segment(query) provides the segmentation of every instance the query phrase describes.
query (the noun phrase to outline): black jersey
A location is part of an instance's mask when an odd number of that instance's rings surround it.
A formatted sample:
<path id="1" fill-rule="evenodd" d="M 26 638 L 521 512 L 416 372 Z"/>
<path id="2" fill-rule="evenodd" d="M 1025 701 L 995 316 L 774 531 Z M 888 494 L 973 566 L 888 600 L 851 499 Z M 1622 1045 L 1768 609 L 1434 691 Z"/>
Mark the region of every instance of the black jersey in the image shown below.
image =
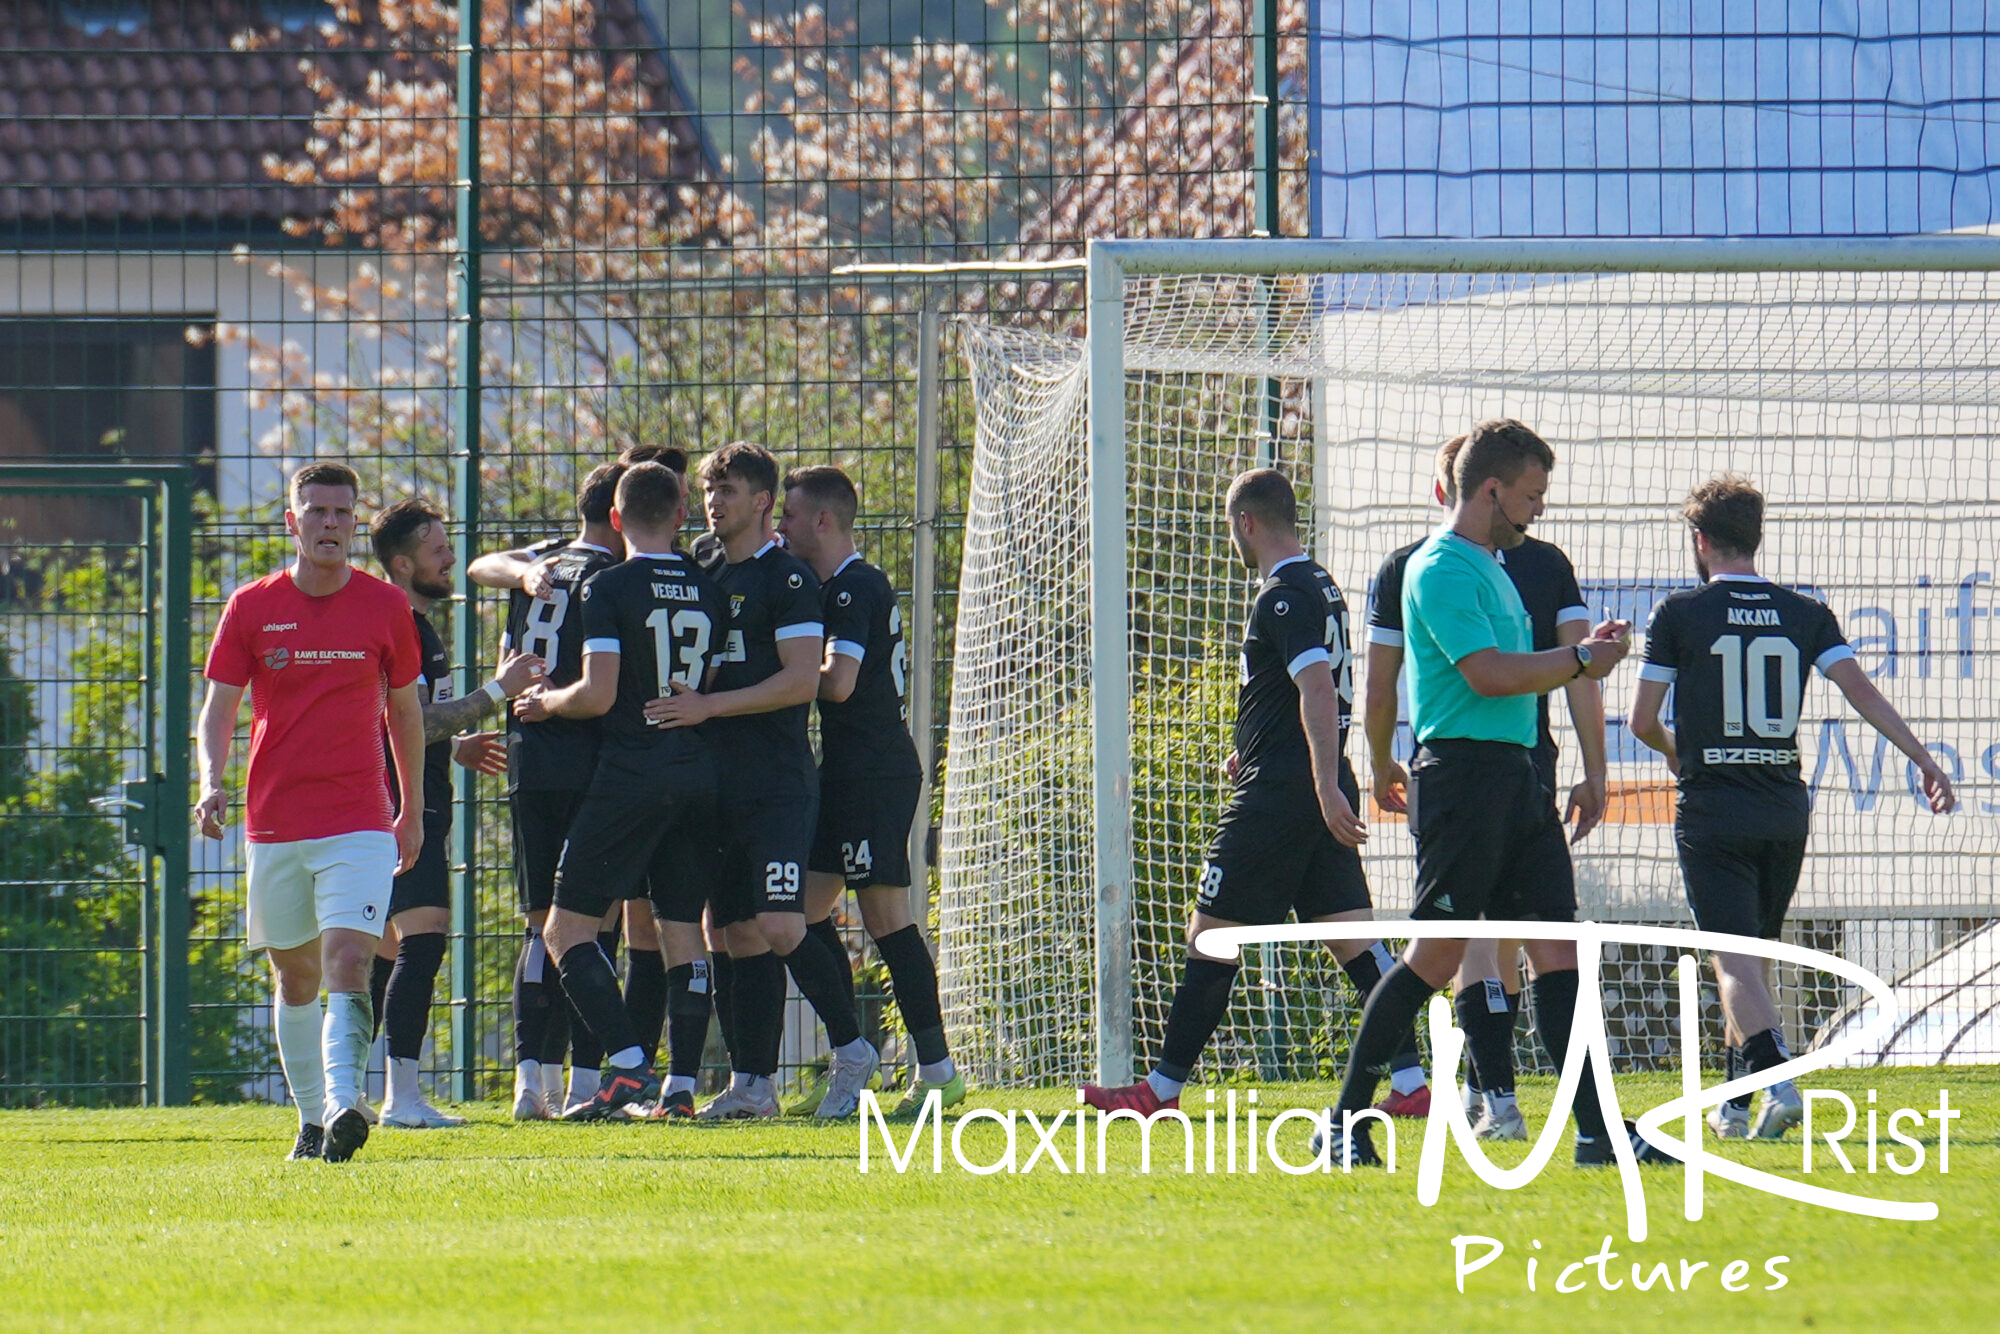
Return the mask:
<path id="1" fill-rule="evenodd" d="M 1572 564 L 1564 552 L 1555 545 L 1527 536 L 1519 547 L 1497 553 L 1529 614 L 1534 652 L 1558 647 L 1558 627 L 1572 621 L 1590 622 Z M 1397 549 L 1384 561 L 1375 578 L 1366 640 L 1400 648 L 1405 644 L 1401 600 L 1405 568 L 1410 557 L 1422 544 L 1422 540 Z M 1550 723 L 1549 695 L 1538 695 L 1538 751 L 1552 763 L 1557 751 Z"/>
<path id="2" fill-rule="evenodd" d="M 1818 601 L 1755 576 L 1720 575 L 1698 588 L 1674 593 L 1657 605 L 1649 623 L 1641 679 L 1671 684 L 1682 815 L 1720 828 L 1772 837 L 1804 837 L 1810 796 L 1801 778 L 1797 732 L 1804 689 L 1809 673 L 1854 656 L 1830 610 Z"/>
<path id="3" fill-rule="evenodd" d="M 510 651 L 534 654 L 545 659 L 545 683 L 551 687 L 567 686 L 581 677 L 584 639 L 580 609 L 580 588 L 592 576 L 618 562 L 609 550 L 592 544 L 555 539 L 527 548 L 537 559 L 552 555 L 550 588 L 543 598 L 530 598 L 522 590 L 511 591 L 503 647 Z M 596 763 L 600 727 L 597 719 L 553 718 L 526 724 L 514 716 L 510 707 L 507 712 L 509 772 L 507 790 L 578 790 L 587 786 Z"/>
<path id="4" fill-rule="evenodd" d="M 1263 582 L 1245 628 L 1235 738 L 1239 769 L 1238 783 L 1313 782 L 1310 749 L 1300 716 L 1296 674 L 1313 663 L 1328 662 L 1338 691 L 1338 747 L 1344 755 L 1353 697 L 1346 603 L 1325 569 L 1303 555 L 1280 562 Z"/>
<path id="5" fill-rule="evenodd" d="M 580 597 L 584 653 L 613 652 L 620 654 L 617 692 L 612 707 L 602 718 L 602 755 L 667 754 L 677 759 L 704 743 L 695 729 L 660 729 L 647 721 L 642 710 L 647 701 L 672 693 L 675 681 L 699 690 L 722 649 L 728 606 L 711 577 L 683 553 L 659 554 L 634 553 L 628 560 L 592 575 L 582 586 Z"/>
<path id="6" fill-rule="evenodd" d="M 440 636 L 425 615 L 412 609 L 420 650 L 421 672 L 416 682 L 420 704 L 443 702 L 455 697 L 449 658 Z M 449 822 L 452 809 L 451 757 L 452 741 L 447 738 L 425 746 L 423 757 L 423 813 L 426 824 L 433 826 Z M 393 807 L 400 808 L 400 791 L 392 752 L 385 730 L 384 736 L 387 782 Z"/>
<path id="7" fill-rule="evenodd" d="M 900 606 L 885 574 L 856 555 L 850 556 L 823 586 L 824 632 L 835 654 L 852 658 L 859 664 L 853 690 L 845 701 L 819 700 L 823 776 L 845 778 L 893 778 L 920 775 L 922 771 L 907 725 L 907 654 Z"/>
<path id="8" fill-rule="evenodd" d="M 729 627 L 713 689 L 718 692 L 749 687 L 776 675 L 782 668 L 778 647 L 782 641 L 803 637 L 813 642 L 816 660 L 824 640 L 820 584 L 810 568 L 772 540 L 743 561 L 723 564 L 718 581 L 729 602 Z M 808 732 L 809 705 L 803 703 L 774 711 L 713 719 L 707 726 L 716 747 L 722 794 L 784 798 L 817 794 L 818 778 Z"/>

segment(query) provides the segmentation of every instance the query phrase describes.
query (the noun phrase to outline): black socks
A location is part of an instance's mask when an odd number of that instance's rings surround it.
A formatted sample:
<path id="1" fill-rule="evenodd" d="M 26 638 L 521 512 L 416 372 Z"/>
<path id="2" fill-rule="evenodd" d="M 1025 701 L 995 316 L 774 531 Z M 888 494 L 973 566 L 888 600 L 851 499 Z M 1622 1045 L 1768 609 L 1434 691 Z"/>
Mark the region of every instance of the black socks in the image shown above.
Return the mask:
<path id="1" fill-rule="evenodd" d="M 830 1045 L 836 1048 L 847 1046 L 860 1037 L 860 1027 L 856 1011 L 851 969 L 843 944 L 830 950 L 822 937 L 809 930 L 794 949 L 782 958 L 801 992 L 821 1017 Z"/>
<path id="2" fill-rule="evenodd" d="M 666 971 L 667 1007 L 667 1035 L 671 1075 L 693 1077 L 699 1073 L 703 1051 L 706 1044 L 712 1010 L 710 968 L 707 959 L 672 967 Z"/>
<path id="3" fill-rule="evenodd" d="M 1515 1071 L 1513 1057 L 1514 1016 L 1506 994 L 1494 980 L 1482 980 L 1459 991 L 1454 999 L 1455 1020 L 1466 1036 L 1471 1069 L 1468 1085 L 1475 1090 L 1500 1095 L 1512 1095 L 1515 1090 Z"/>
<path id="4" fill-rule="evenodd" d="M 736 1045 L 732 1047 L 732 1065 L 736 1071 L 755 1076 L 771 1077 L 777 1070 L 782 1039 L 786 985 L 786 962 L 774 953 L 768 952 L 733 959 L 733 1023 Z"/>
<path id="5" fill-rule="evenodd" d="M 1226 1013 L 1240 965 L 1192 956 L 1188 957 L 1182 980 L 1169 1010 L 1158 1071 L 1164 1078 L 1185 1084 L 1194 1065 Z"/>
<path id="6" fill-rule="evenodd" d="M 668 983 L 661 953 L 657 950 L 639 949 L 627 946 L 624 1002 L 649 1067 L 654 1062 L 668 1006 Z"/>
<path id="7" fill-rule="evenodd" d="M 1379 1081 L 1406 1042 L 1406 1037 L 1434 988 L 1405 963 L 1397 962 L 1372 990 L 1354 1041 L 1338 1105 L 1340 1111 L 1359 1111 L 1372 1105 Z"/>
<path id="8" fill-rule="evenodd" d="M 601 1065 L 606 1054 L 614 1054 L 640 1044 L 626 1011 L 615 974 L 597 941 L 590 941 L 567 948 L 559 963 L 563 988 L 582 1023 L 572 1037 L 579 1040 L 585 1028 L 597 1039 L 596 1064 Z M 575 1061 L 578 1068 L 591 1068 L 584 1058 L 583 1044 L 577 1040 Z"/>
<path id="9" fill-rule="evenodd" d="M 386 1033 L 386 1052 L 390 1059 L 418 1059 L 428 1026 L 436 979 L 446 951 L 446 938 L 441 932 L 402 936 L 381 1004 L 381 1025 Z"/>
<path id="10" fill-rule="evenodd" d="M 1536 1023 L 1545 1051 L 1559 1071 L 1567 1056 L 1578 990 L 1578 972 L 1570 970 L 1540 973 L 1533 981 Z M 1604 1137 L 1606 1129 L 1591 1060 L 1586 1058 L 1581 1069 L 1573 1106 L 1573 1113 L 1579 1133 L 1594 1139 Z"/>
<path id="11" fill-rule="evenodd" d="M 878 953 L 889 970 L 894 997 L 920 1064 L 934 1064 L 950 1058 L 944 1030 L 936 969 L 921 929 L 913 924 L 874 941 Z"/>

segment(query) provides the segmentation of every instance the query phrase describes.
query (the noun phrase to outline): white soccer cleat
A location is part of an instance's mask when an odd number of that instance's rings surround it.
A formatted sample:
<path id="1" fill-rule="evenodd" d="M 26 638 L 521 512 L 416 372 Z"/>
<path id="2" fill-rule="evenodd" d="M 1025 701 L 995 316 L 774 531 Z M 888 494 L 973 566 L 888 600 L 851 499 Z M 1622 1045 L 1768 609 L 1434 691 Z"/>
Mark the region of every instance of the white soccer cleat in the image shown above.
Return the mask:
<path id="1" fill-rule="evenodd" d="M 542 1077 L 538 1067 L 533 1070 L 517 1068 L 512 1115 L 515 1121 L 535 1121 L 552 1119 L 546 1099 Z"/>
<path id="2" fill-rule="evenodd" d="M 1716 1137 L 1724 1140 L 1749 1138 L 1751 1129 L 1750 1111 L 1748 1107 L 1726 1102 L 1710 1109 L 1706 1117 L 1707 1124 Z"/>
<path id="3" fill-rule="evenodd" d="M 1755 1139 L 1781 1139 L 1786 1131 L 1803 1121 L 1804 1101 L 1794 1085 L 1787 1081 L 1773 1086 L 1765 1091 L 1759 1114 L 1749 1137 Z"/>
<path id="4" fill-rule="evenodd" d="M 780 1113 L 780 1108 L 769 1081 L 763 1081 L 764 1089 L 760 1097 L 745 1086 L 730 1086 L 696 1112 L 696 1119 L 704 1122 L 776 1118 Z"/>
<path id="5" fill-rule="evenodd" d="M 844 1119 L 857 1115 L 859 1096 L 879 1067 L 881 1054 L 873 1045 L 863 1043 L 866 1053 L 857 1059 L 845 1059 L 838 1052 L 834 1053 L 828 1074 L 827 1091 L 814 1114 L 818 1119 Z"/>
<path id="6" fill-rule="evenodd" d="M 1473 1126 L 1473 1132 L 1476 1138 L 1487 1140 L 1523 1141 L 1529 1137 L 1524 1115 L 1517 1105 L 1507 1107 L 1497 1113 L 1491 1108 L 1486 1109 Z"/>
<path id="7" fill-rule="evenodd" d="M 364 1099 L 358 1101 L 355 1108 L 361 1115 L 366 1123 L 371 1126 L 377 1126 L 380 1122 L 380 1113 Z"/>
<path id="8" fill-rule="evenodd" d="M 465 1119 L 443 1113 L 420 1097 L 414 1104 L 385 1104 L 379 1122 L 384 1128 L 416 1129 L 435 1129 L 461 1127 L 468 1123 Z"/>

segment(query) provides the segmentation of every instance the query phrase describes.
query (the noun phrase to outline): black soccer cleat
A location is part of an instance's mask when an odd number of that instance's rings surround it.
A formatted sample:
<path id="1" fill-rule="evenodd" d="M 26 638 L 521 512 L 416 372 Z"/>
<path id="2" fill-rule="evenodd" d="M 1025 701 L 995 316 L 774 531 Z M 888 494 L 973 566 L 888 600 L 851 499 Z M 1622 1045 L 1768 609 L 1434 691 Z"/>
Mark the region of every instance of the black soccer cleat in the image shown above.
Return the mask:
<path id="1" fill-rule="evenodd" d="M 591 1099 L 565 1112 L 562 1120 L 574 1122 L 585 1122 L 606 1119 L 628 1105 L 659 1100 L 663 1082 L 649 1067 L 641 1066 L 633 1069 L 609 1068 L 597 1092 Z"/>
<path id="2" fill-rule="evenodd" d="M 695 1117 L 695 1108 L 692 1094 L 685 1090 L 662 1094 L 657 1102 L 643 1114 L 643 1119 L 673 1121 L 693 1121 Z"/>
<path id="3" fill-rule="evenodd" d="M 330 1162 L 344 1162 L 349 1160 L 366 1144 L 370 1131 L 368 1123 L 362 1112 L 355 1108 L 346 1108 L 337 1113 L 326 1126 L 321 1155 L 324 1160 Z"/>
<path id="4" fill-rule="evenodd" d="M 306 1123 L 301 1125 L 291 1151 L 287 1156 L 286 1161 L 312 1160 L 320 1158 L 324 1136 L 323 1128 L 316 1124 Z"/>
<path id="5" fill-rule="evenodd" d="M 1609 1135 L 1596 1138 L 1589 1138 L 1578 1135 L 1575 1149 L 1575 1163 L 1579 1166 L 1611 1165 L 1616 1163 L 1615 1145 Z M 1628 1137 L 1635 1160 L 1642 1166 L 1678 1165 L 1682 1161 L 1672 1154 L 1656 1147 L 1641 1137 L 1634 1122 L 1627 1120 L 1623 1122 L 1624 1132 Z"/>

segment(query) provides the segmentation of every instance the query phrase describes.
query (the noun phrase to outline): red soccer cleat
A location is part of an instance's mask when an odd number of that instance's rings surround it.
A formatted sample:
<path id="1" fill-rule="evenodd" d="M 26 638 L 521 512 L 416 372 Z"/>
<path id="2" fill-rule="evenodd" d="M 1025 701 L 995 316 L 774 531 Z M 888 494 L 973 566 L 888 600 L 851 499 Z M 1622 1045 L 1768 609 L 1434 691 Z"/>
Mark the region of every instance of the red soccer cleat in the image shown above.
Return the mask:
<path id="1" fill-rule="evenodd" d="M 1081 1090 L 1085 1104 L 1102 1112 L 1133 1111 L 1147 1116 L 1162 1110 L 1174 1110 L 1178 1108 L 1178 1097 L 1162 1101 L 1157 1095 L 1148 1081 L 1143 1079 L 1131 1085 L 1115 1088 L 1104 1088 L 1092 1085 L 1085 1085 Z"/>
<path id="2" fill-rule="evenodd" d="M 1393 1117 L 1420 1119 L 1429 1116 L 1431 1101 L 1431 1090 L 1427 1084 L 1413 1092 L 1406 1094 L 1392 1092 L 1376 1104 L 1375 1108 Z"/>

